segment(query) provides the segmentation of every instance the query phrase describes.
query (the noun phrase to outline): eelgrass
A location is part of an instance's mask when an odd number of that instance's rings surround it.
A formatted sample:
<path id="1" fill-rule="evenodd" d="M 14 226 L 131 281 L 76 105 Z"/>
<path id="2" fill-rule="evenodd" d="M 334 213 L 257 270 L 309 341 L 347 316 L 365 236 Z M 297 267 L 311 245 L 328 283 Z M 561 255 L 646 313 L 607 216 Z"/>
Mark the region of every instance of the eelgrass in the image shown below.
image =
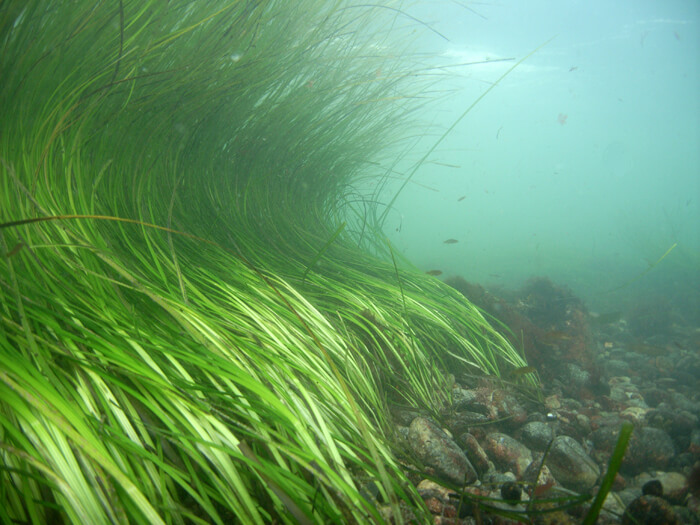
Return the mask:
<path id="1" fill-rule="evenodd" d="M 385 520 L 361 484 L 375 482 L 398 522 L 401 499 L 413 507 L 419 518 L 428 516 L 393 457 L 389 405 L 400 402 L 437 414 L 449 399 L 447 369 L 454 365 L 498 375 L 503 367 L 521 367 L 525 362 L 470 304 L 449 288 L 411 268 L 358 249 L 358 244 L 383 245 L 371 210 L 353 216 L 343 204 L 355 180 L 372 174 L 402 137 L 397 130 L 426 86 L 409 58 L 396 58 L 395 44 L 417 25 L 394 5 L 356 6 L 326 0 L 169 2 L 121 0 L 113 3 L 9 0 L 0 4 L 0 223 L 40 217 L 75 216 L 0 228 L 0 518 L 3 522 L 140 523 L 335 523 Z M 340 226 L 346 219 L 362 227 L 355 233 Z"/>

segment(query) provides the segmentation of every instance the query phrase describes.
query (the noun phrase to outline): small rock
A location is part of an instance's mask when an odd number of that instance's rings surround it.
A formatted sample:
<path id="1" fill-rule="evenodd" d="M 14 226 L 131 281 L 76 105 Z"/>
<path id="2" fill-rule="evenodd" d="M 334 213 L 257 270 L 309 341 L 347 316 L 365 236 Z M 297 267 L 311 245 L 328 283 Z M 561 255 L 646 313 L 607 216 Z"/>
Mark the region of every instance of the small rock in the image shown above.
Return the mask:
<path id="1" fill-rule="evenodd" d="M 630 503 L 626 509 L 622 519 L 622 525 L 683 525 L 679 517 L 675 512 L 669 503 L 662 498 L 650 495 L 646 495 L 635 499 Z"/>
<path id="2" fill-rule="evenodd" d="M 459 486 L 477 481 L 477 474 L 474 468 L 457 444 L 453 441 L 436 425 L 426 418 L 417 416 L 411 423 L 409 430 L 409 443 L 421 461 L 426 465 L 435 469 L 436 475 Z"/>
<path id="3" fill-rule="evenodd" d="M 547 410 L 552 411 L 561 408 L 561 404 L 559 400 L 557 395 L 552 395 L 545 398 L 544 403 Z"/>
<path id="4" fill-rule="evenodd" d="M 446 426 L 448 426 L 453 434 L 458 435 L 469 431 L 472 427 L 485 424 L 489 422 L 489 418 L 485 415 L 476 412 L 468 411 L 455 412 L 455 413 L 447 418 L 445 422 Z"/>
<path id="5" fill-rule="evenodd" d="M 519 439 L 532 450 L 544 451 L 554 436 L 554 432 L 550 424 L 536 421 L 532 421 L 526 424 L 519 430 Z"/>
<path id="6" fill-rule="evenodd" d="M 691 510 L 689 507 L 679 506 L 673 506 L 673 509 L 678 516 L 681 523 L 685 525 L 696 525 L 700 524 L 700 514 Z"/>
<path id="7" fill-rule="evenodd" d="M 678 409 L 688 412 L 692 414 L 700 414 L 700 403 L 689 400 L 688 398 L 679 392 L 671 392 L 671 403 Z"/>
<path id="8" fill-rule="evenodd" d="M 628 420 L 636 424 L 639 424 L 644 422 L 646 415 L 651 409 L 634 406 L 627 408 L 620 413 L 621 418 Z"/>
<path id="9" fill-rule="evenodd" d="M 501 497 L 504 501 L 510 505 L 515 505 L 519 503 L 521 499 L 522 493 L 522 488 L 518 483 L 511 481 L 502 484 L 500 491 Z"/>
<path id="10" fill-rule="evenodd" d="M 526 470 L 523 476 L 523 481 L 526 481 L 534 487 L 543 486 L 552 486 L 556 485 L 556 480 L 547 465 L 542 465 L 542 458 L 543 454 L 535 454 L 535 457 Z"/>
<path id="11" fill-rule="evenodd" d="M 485 474 L 483 480 L 484 484 L 494 486 L 502 484 L 508 482 L 513 481 L 517 481 L 516 475 L 509 471 L 501 473 L 495 470 L 491 470 Z"/>
<path id="12" fill-rule="evenodd" d="M 505 390 L 495 390 L 492 396 L 491 405 L 495 410 L 495 415 L 496 419 L 505 419 L 504 424 L 517 427 L 523 424 L 527 417 L 527 412 L 513 394 Z"/>
<path id="13" fill-rule="evenodd" d="M 565 376 L 568 381 L 566 386 L 577 391 L 584 387 L 588 386 L 590 384 L 591 374 L 576 364 L 572 363 L 568 363 L 565 368 Z"/>
<path id="14" fill-rule="evenodd" d="M 451 495 L 456 495 L 457 493 L 431 480 L 423 479 L 416 487 L 419 494 L 424 498 L 431 496 L 440 499 L 444 501 L 448 501 Z"/>
<path id="15" fill-rule="evenodd" d="M 653 479 L 646 482 L 642 487 L 642 495 L 649 495 L 653 496 L 662 497 L 663 495 L 663 486 L 658 479 Z"/>
<path id="16" fill-rule="evenodd" d="M 649 473 L 643 473 L 635 478 L 635 484 L 642 485 L 642 494 L 647 495 L 663 496 L 668 500 L 672 502 L 682 502 L 687 494 L 688 490 L 687 485 L 687 478 L 682 473 L 676 472 L 653 471 Z M 654 486 L 658 491 L 660 486 L 660 492 L 645 492 L 645 487 L 649 490 L 653 482 L 656 482 Z"/>
<path id="17" fill-rule="evenodd" d="M 623 377 L 613 377 L 609 380 L 610 392 L 610 399 L 618 403 L 623 407 L 635 406 L 645 408 L 649 408 L 639 392 L 638 388 L 632 383 L 629 377 Z"/>
<path id="18" fill-rule="evenodd" d="M 688 452 L 696 455 L 700 455 L 700 428 L 696 428 L 691 432 L 690 443 L 688 448 Z"/>
<path id="19" fill-rule="evenodd" d="M 616 359 L 610 359 L 605 362 L 604 374 L 608 377 L 614 377 L 625 376 L 629 370 L 629 366 L 627 362 L 622 360 Z"/>

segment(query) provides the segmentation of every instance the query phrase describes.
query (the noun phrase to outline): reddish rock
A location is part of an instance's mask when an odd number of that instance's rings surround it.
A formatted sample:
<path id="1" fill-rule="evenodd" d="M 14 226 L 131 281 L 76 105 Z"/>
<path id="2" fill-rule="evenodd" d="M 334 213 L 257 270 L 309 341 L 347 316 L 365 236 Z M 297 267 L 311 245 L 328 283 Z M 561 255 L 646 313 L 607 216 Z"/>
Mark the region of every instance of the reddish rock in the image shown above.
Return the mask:
<path id="1" fill-rule="evenodd" d="M 499 433 L 492 433 L 487 435 L 484 444 L 484 448 L 494 463 L 505 470 L 509 470 L 515 474 L 518 479 L 522 479 L 524 473 L 532 460 L 532 453 L 527 447 L 515 439 L 505 434 Z"/>

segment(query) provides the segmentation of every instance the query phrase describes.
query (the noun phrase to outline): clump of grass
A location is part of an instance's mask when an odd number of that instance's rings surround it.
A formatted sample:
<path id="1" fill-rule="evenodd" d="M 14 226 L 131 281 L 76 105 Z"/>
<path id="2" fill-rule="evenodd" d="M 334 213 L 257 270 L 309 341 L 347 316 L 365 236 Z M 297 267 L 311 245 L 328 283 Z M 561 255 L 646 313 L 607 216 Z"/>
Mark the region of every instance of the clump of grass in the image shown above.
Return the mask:
<path id="1" fill-rule="evenodd" d="M 403 264 L 358 249 L 358 237 L 340 226 L 349 217 L 345 203 L 354 183 L 401 138 L 396 131 L 425 86 L 409 57 L 393 58 L 395 46 L 417 23 L 395 9 L 312 0 L 300 2 L 169 2 L 122 0 L 117 3 L 9 1 L 0 6 L 0 83 L 0 252 L 0 516 L 4 522 L 265 523 L 381 522 L 384 518 L 356 480 L 375 480 L 398 521 L 400 500 L 428 516 L 393 457 L 389 404 L 396 400 L 436 413 L 447 400 L 445 372 L 448 362 L 472 366 L 497 375 L 503 366 L 523 366 L 523 360 L 459 294 Z M 361 240 L 379 246 L 384 242 L 370 219 L 360 216 L 369 225 Z"/>

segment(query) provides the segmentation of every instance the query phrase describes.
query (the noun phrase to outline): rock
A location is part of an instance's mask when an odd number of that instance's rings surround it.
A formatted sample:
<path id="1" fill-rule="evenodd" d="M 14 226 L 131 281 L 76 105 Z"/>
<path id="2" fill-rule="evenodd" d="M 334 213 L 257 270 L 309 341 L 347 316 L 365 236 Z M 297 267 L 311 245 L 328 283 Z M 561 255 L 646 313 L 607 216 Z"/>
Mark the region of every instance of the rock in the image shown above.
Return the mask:
<path id="1" fill-rule="evenodd" d="M 682 522 L 670 504 L 662 498 L 654 496 L 648 495 L 637 498 L 630 503 L 626 509 L 622 519 L 622 525 L 682 525 Z"/>
<path id="2" fill-rule="evenodd" d="M 452 406 L 453 410 L 457 411 L 468 410 L 470 405 L 474 403 L 477 399 L 477 393 L 471 390 L 467 390 L 459 387 L 454 387 L 452 390 Z"/>
<path id="3" fill-rule="evenodd" d="M 688 448 L 688 452 L 696 455 L 700 455 L 700 428 L 695 428 L 691 433 L 690 443 Z"/>
<path id="4" fill-rule="evenodd" d="M 650 495 L 659 497 L 663 497 L 663 486 L 661 482 L 657 479 L 651 479 L 642 485 L 642 495 Z"/>
<path id="5" fill-rule="evenodd" d="M 626 453 L 622 463 L 621 470 L 625 473 L 635 475 L 650 469 L 664 470 L 674 454 L 674 447 L 670 436 L 662 430 L 650 427 L 641 427 L 634 430 L 630 439 Z M 597 456 L 601 460 L 605 460 L 613 451 L 620 429 L 610 426 L 604 426 L 593 432 L 592 438 L 597 450 Z"/>
<path id="6" fill-rule="evenodd" d="M 549 487 L 557 485 L 556 480 L 545 463 L 540 470 L 540 466 L 542 462 L 542 453 L 540 453 L 535 455 L 535 456 L 523 475 L 523 480 L 529 483 L 533 487 Z"/>
<path id="7" fill-rule="evenodd" d="M 489 418 L 485 415 L 476 412 L 468 411 L 460 411 L 446 418 L 445 424 L 455 436 L 469 431 L 472 427 L 482 425 L 489 422 Z"/>
<path id="8" fill-rule="evenodd" d="M 416 454 L 425 465 L 434 469 L 435 475 L 458 486 L 475 482 L 478 476 L 474 468 L 457 444 L 447 436 L 447 434 L 431 421 L 423 417 L 417 417 L 411 423 L 409 429 L 409 443 Z"/>
<path id="9" fill-rule="evenodd" d="M 679 392 L 671 392 L 670 395 L 671 399 L 671 403 L 678 409 L 688 412 L 692 414 L 700 414 L 700 403 L 689 400 L 688 398 Z"/>
<path id="10" fill-rule="evenodd" d="M 600 469 L 588 455 L 580 444 L 569 436 L 558 436 L 554 441 L 546 460 L 546 464 L 558 482 L 566 488 L 580 492 L 588 491 L 595 484 L 600 474 Z"/>
<path id="11" fill-rule="evenodd" d="M 452 518 L 456 517 L 456 510 L 450 502 L 450 496 L 456 496 L 456 493 L 430 480 L 423 480 L 417 485 L 416 489 L 426 505 L 429 511 L 433 514 Z"/>
<path id="12" fill-rule="evenodd" d="M 686 476 L 678 472 L 653 471 L 648 473 L 643 473 L 635 478 L 635 484 L 642 487 L 643 494 L 663 496 L 668 500 L 672 502 L 682 502 L 688 492 Z M 652 493 L 644 491 L 644 487 L 649 487 L 653 482 L 657 482 L 660 489 L 660 493 Z"/>
<path id="13" fill-rule="evenodd" d="M 524 423 L 527 417 L 527 412 L 513 394 L 505 390 L 494 390 L 492 394 L 490 406 L 495 412 L 495 418 L 500 420 L 505 418 L 504 424 L 511 426 L 518 427 Z"/>
<path id="14" fill-rule="evenodd" d="M 639 392 L 638 388 L 632 383 L 629 377 L 613 377 L 609 380 L 610 392 L 610 399 L 620 404 L 624 408 L 631 406 L 635 406 L 645 408 L 649 408 Z"/>
<path id="15" fill-rule="evenodd" d="M 408 427 L 413 420 L 421 415 L 419 411 L 410 408 L 406 409 L 402 408 L 394 408 L 392 411 L 392 416 L 394 423 L 400 426 Z"/>
<path id="16" fill-rule="evenodd" d="M 520 479 L 532 460 L 532 453 L 526 446 L 515 439 L 505 434 L 499 433 L 491 433 L 486 436 L 484 443 L 484 448 L 494 463 L 498 466 L 503 469 L 512 471 L 518 479 Z"/>
<path id="17" fill-rule="evenodd" d="M 605 362 L 604 374 L 608 377 L 614 377 L 625 376 L 629 371 L 629 366 L 626 361 L 624 361 L 617 359 L 610 359 Z"/>
<path id="18" fill-rule="evenodd" d="M 485 485 L 496 486 L 508 482 L 517 481 L 516 475 L 509 471 L 502 473 L 493 470 L 486 473 L 484 477 L 483 481 Z"/>
<path id="19" fill-rule="evenodd" d="M 459 442 L 464 450 L 470 462 L 475 468 L 478 474 L 482 475 L 491 469 L 493 465 L 490 461 L 487 454 L 473 435 L 469 433 L 464 433 L 459 438 Z"/>
<path id="20" fill-rule="evenodd" d="M 696 525 L 700 524 L 700 516 L 697 512 L 693 512 L 690 508 L 686 507 L 678 506 L 673 506 L 673 509 L 678 516 L 681 523 L 685 525 Z"/>
<path id="21" fill-rule="evenodd" d="M 644 470 L 655 469 L 664 470 L 675 453 L 673 443 L 669 435 L 663 430 L 651 427 L 642 427 L 637 429 L 633 432 L 625 459 L 622 464 L 628 468 L 633 467 L 640 472 Z"/>
<path id="22" fill-rule="evenodd" d="M 554 436 L 554 432 L 550 424 L 536 421 L 532 421 L 526 424 L 519 430 L 519 439 L 528 447 L 533 450 L 544 451 Z"/>
<path id="23" fill-rule="evenodd" d="M 501 498 L 506 502 L 511 505 L 515 505 L 521 501 L 522 491 L 521 487 L 517 482 L 509 481 L 502 484 L 500 491 Z"/>
<path id="24" fill-rule="evenodd" d="M 619 516 L 622 516 L 626 508 L 625 504 L 617 493 L 609 492 L 606 496 L 596 524 L 619 524 Z M 590 509 L 590 504 L 586 503 L 583 508 L 587 513 Z"/>
<path id="25" fill-rule="evenodd" d="M 506 390 L 498 389 L 490 387 L 482 387 L 469 392 L 469 402 L 460 402 L 460 407 L 469 411 L 479 413 L 487 416 L 489 421 L 498 421 L 510 426 L 518 426 L 525 422 L 527 415 L 525 410 L 515 396 Z M 475 394 L 477 397 L 471 400 L 471 393 Z"/>
<path id="26" fill-rule="evenodd" d="M 645 400 L 650 407 L 656 407 L 660 403 L 668 400 L 670 396 L 666 389 L 657 388 L 655 385 L 642 391 L 643 396 Z"/>
<path id="27" fill-rule="evenodd" d="M 545 407 L 548 411 L 553 411 L 557 410 L 561 407 L 561 403 L 557 395 L 553 395 L 546 397 L 544 401 Z"/>
<path id="28" fill-rule="evenodd" d="M 583 388 L 590 386 L 591 374 L 587 371 L 582 369 L 579 365 L 572 363 L 568 363 L 565 367 L 565 372 L 564 376 L 566 380 L 566 389 L 572 393 L 571 395 L 579 391 Z"/>
<path id="29" fill-rule="evenodd" d="M 651 409 L 634 406 L 627 408 L 620 413 L 621 418 L 631 421 L 633 423 L 638 425 L 644 422 L 646 415 Z"/>
<path id="30" fill-rule="evenodd" d="M 646 418 L 646 425 L 661 429 L 673 436 L 682 435 L 689 439 L 692 430 L 699 428 L 699 418 L 692 413 L 686 410 L 678 408 L 672 408 L 667 403 L 662 403 L 655 409 L 648 411 Z"/>

